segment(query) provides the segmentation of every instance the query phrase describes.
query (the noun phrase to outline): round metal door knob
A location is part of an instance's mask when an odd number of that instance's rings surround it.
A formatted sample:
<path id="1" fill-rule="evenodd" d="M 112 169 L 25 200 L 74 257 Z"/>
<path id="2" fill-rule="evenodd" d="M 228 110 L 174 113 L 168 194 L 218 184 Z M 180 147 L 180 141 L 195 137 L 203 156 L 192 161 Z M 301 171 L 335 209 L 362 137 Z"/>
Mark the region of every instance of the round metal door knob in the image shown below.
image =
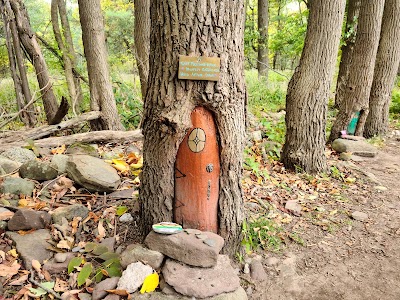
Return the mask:
<path id="1" fill-rule="evenodd" d="M 213 164 L 209 164 L 206 166 L 206 170 L 209 174 L 210 173 L 213 171 Z"/>

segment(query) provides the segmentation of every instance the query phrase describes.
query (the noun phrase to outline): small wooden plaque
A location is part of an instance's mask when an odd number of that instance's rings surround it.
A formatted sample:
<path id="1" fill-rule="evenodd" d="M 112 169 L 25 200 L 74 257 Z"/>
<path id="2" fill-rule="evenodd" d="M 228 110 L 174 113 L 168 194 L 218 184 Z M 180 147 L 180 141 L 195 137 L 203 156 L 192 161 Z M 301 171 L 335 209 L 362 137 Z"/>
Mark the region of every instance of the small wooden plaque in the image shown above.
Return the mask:
<path id="1" fill-rule="evenodd" d="M 220 74 L 220 58 L 216 57 L 211 57 L 197 56 L 195 57 L 191 56 L 187 56 L 179 55 L 179 65 L 178 78 L 180 79 L 199 80 L 218 81 Z"/>

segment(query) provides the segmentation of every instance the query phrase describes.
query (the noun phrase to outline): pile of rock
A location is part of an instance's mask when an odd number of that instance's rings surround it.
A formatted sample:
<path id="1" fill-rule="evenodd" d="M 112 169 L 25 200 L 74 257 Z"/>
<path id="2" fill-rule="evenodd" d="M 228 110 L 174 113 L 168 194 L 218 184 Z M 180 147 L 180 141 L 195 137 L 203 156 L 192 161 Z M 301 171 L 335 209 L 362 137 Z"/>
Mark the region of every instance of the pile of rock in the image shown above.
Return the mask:
<path id="1" fill-rule="evenodd" d="M 192 229 L 186 229 L 182 232 L 170 235 L 165 235 L 153 232 L 146 237 L 145 242 L 147 249 L 140 245 L 130 245 L 121 255 L 121 264 L 124 266 L 128 265 L 127 271 L 131 265 L 137 266 L 138 262 L 142 262 L 148 264 L 155 270 L 161 270 L 160 274 L 162 278 L 160 284 L 161 292 L 156 292 L 146 295 L 137 295 L 137 299 L 217 299 L 221 300 L 228 299 L 247 299 L 246 293 L 240 286 L 240 281 L 236 272 L 232 267 L 228 256 L 219 254 L 224 244 L 223 238 L 218 235 L 211 232 L 204 232 Z M 117 288 L 121 289 L 125 289 L 128 287 L 121 283 L 125 275 L 124 273 Z M 164 255 L 166 258 L 164 263 Z"/>

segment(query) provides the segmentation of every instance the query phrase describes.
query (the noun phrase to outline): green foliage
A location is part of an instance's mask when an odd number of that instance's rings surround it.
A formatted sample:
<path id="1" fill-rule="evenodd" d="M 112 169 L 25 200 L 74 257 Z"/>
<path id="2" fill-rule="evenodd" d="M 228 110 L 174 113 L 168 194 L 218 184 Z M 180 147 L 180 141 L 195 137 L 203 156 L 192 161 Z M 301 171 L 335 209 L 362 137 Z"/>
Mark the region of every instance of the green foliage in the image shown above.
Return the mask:
<path id="1" fill-rule="evenodd" d="M 277 251 L 281 249 L 282 245 L 282 235 L 283 229 L 274 222 L 273 221 L 263 217 L 252 220 L 248 222 L 244 221 L 242 227 L 242 231 L 244 238 L 241 245 L 244 245 L 247 252 L 250 252 L 259 248 L 261 248 L 264 250 Z"/>
<path id="2" fill-rule="evenodd" d="M 392 102 L 390 108 L 390 112 L 393 114 L 400 116 L 400 89 L 398 88 L 394 88 L 392 95 Z"/>

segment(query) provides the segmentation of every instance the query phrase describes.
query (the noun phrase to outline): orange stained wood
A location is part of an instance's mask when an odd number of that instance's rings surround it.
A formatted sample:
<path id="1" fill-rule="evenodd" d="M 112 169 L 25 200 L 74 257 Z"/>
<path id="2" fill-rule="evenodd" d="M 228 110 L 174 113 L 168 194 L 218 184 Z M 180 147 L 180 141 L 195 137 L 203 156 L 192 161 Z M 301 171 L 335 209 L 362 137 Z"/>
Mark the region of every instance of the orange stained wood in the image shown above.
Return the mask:
<path id="1" fill-rule="evenodd" d="M 191 114 L 192 127 L 189 131 L 180 145 L 177 156 L 175 166 L 175 195 L 174 212 L 175 222 L 180 224 L 185 228 L 192 228 L 209 231 L 218 232 L 218 207 L 219 185 L 220 165 L 219 150 L 215 123 L 211 112 L 202 107 L 196 107 Z"/>

